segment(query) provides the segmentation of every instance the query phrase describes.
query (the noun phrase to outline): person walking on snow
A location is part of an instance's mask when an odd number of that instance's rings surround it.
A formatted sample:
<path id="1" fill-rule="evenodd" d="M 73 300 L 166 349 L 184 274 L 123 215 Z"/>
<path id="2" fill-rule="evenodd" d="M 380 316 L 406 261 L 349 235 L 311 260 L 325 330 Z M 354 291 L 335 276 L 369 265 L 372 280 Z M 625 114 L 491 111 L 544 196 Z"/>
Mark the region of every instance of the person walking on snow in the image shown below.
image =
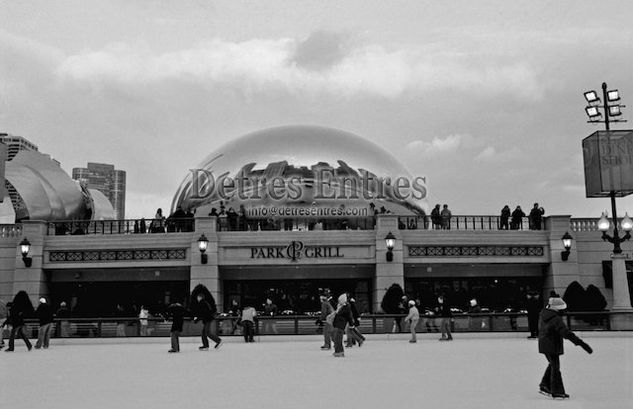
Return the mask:
<path id="1" fill-rule="evenodd" d="M 203 324 L 201 335 L 202 342 L 202 346 L 200 346 L 198 350 L 205 351 L 209 349 L 209 344 L 208 339 L 214 340 L 215 344 L 214 348 L 217 349 L 221 346 L 222 341 L 216 334 L 214 329 L 212 329 L 212 323 L 215 319 L 217 311 L 216 303 L 212 296 L 209 295 L 209 299 L 207 300 L 204 293 L 200 292 L 197 296 L 197 302 L 196 304 L 194 322 L 202 320 Z"/>
<path id="2" fill-rule="evenodd" d="M 39 319 L 38 339 L 35 346 L 36 349 L 40 349 L 42 346 L 44 349 L 48 349 L 50 341 L 54 318 L 54 313 L 52 308 L 47 302 L 45 298 L 40 298 L 38 307 L 35 312 L 36 317 Z"/>
<path id="3" fill-rule="evenodd" d="M 349 304 L 348 303 L 347 296 L 344 292 L 338 299 L 338 305 L 335 314 L 333 324 L 334 330 L 334 334 L 333 338 L 335 351 L 333 355 L 336 357 L 344 357 L 343 335 L 345 330 L 346 324 L 354 328 L 354 323 L 353 318 Z"/>
<path id="4" fill-rule="evenodd" d="M 333 326 L 326 320 L 327 316 L 334 312 L 334 308 L 330 302 L 331 298 L 328 294 L 324 294 L 320 296 L 321 304 L 321 311 L 320 320 L 323 325 L 323 333 L 324 343 L 321 347 L 322 350 L 330 350 L 331 346 L 333 331 Z"/>
<path id="5" fill-rule="evenodd" d="M 414 300 L 410 300 L 408 304 L 409 306 L 409 312 L 406 318 L 405 317 L 405 322 L 409 323 L 411 335 L 410 343 L 416 343 L 417 341 L 416 331 L 416 327 L 419 321 L 420 316 Z"/>
<path id="6" fill-rule="evenodd" d="M 574 344 L 583 348 L 590 355 L 593 351 L 591 347 L 575 335 L 565 324 L 562 315 L 567 307 L 566 303 L 557 294 L 549 299 L 547 307 L 541 311 L 539 322 L 539 353 L 544 354 L 548 362 L 548 366 L 539 385 L 540 393 L 556 399 L 564 399 L 570 397 L 565 391 L 560 370 L 560 356 L 564 354 L 563 339 L 567 339 Z"/>

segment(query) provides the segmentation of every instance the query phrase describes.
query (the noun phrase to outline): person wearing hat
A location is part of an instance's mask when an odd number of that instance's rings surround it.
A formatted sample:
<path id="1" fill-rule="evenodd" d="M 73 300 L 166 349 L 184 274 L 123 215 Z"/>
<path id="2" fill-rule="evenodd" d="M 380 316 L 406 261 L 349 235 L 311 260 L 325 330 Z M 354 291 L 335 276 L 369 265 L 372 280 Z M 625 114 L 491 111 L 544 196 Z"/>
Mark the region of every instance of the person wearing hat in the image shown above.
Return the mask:
<path id="1" fill-rule="evenodd" d="M 53 325 L 54 317 L 54 313 L 52 308 L 43 297 L 39 299 L 39 304 L 35 312 L 36 317 L 39 319 L 38 339 L 34 348 L 39 349 L 43 347 L 48 350 Z"/>
<path id="2" fill-rule="evenodd" d="M 350 307 L 348 302 L 347 295 L 344 293 L 338 297 L 338 303 L 333 322 L 334 332 L 333 338 L 334 348 L 334 357 L 344 357 L 343 335 L 347 324 L 350 328 L 354 328 L 354 322 Z"/>
<path id="3" fill-rule="evenodd" d="M 409 312 L 404 321 L 409 323 L 411 335 L 410 343 L 416 343 L 417 341 L 416 331 L 416 327 L 419 321 L 420 316 L 414 300 L 410 300 L 408 303 L 409 308 Z"/>
<path id="4" fill-rule="evenodd" d="M 539 321 L 539 353 L 544 354 L 548 362 L 548 366 L 539 385 L 540 393 L 554 398 L 561 399 L 569 398 L 565 391 L 560 370 L 560 355 L 564 354 L 563 339 L 567 339 L 575 345 L 580 346 L 589 354 L 593 352 L 592 348 L 573 333 L 565 324 L 562 315 L 567 306 L 561 297 L 555 294 L 549 300 L 547 307 L 542 310 Z"/>

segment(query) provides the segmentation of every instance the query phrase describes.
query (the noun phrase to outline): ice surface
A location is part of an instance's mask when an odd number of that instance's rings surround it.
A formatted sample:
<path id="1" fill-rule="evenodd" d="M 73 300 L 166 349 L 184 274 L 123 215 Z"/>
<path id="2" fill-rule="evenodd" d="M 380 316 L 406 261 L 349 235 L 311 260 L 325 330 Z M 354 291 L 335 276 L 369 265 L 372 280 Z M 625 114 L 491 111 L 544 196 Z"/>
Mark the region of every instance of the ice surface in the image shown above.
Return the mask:
<path id="1" fill-rule="evenodd" d="M 99 340 L 75 341 L 63 345 L 53 339 L 51 349 L 27 352 L 20 340 L 16 345 L 16 353 L 0 352 L 0 403 L 2 408 L 167 408 L 174 409 L 199 407 L 228 409 L 283 408 L 433 408 L 487 408 L 609 408 L 633 408 L 633 337 L 629 334 L 581 334 L 596 351 L 592 356 L 568 343 L 562 361 L 563 379 L 572 399 L 568 401 L 554 401 L 538 394 L 536 390 L 547 361 L 537 351 L 537 343 L 522 337 L 498 335 L 481 336 L 458 334 L 452 343 L 441 343 L 432 335 L 421 335 L 417 344 L 409 344 L 404 336 L 374 336 L 361 348 L 347 349 L 345 358 L 333 358 L 331 352 L 318 350 L 322 340 L 316 337 L 297 337 L 292 340 L 268 338 L 259 343 L 244 344 L 237 338 L 227 339 L 221 350 L 197 351 L 198 339 L 181 339 L 181 354 L 167 354 L 169 339 L 134 340 L 127 343 L 105 344 Z"/>

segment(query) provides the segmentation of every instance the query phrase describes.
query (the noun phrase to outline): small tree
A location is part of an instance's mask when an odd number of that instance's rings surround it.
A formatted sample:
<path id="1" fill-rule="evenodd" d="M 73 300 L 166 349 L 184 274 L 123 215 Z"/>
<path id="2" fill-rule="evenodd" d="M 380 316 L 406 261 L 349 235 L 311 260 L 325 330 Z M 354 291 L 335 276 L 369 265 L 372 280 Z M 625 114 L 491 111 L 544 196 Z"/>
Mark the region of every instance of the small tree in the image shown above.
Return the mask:
<path id="1" fill-rule="evenodd" d="M 607 301 L 601 292 L 597 287 L 593 285 L 589 285 L 586 290 L 586 294 L 587 302 L 586 300 L 587 307 L 589 311 L 604 311 L 607 305 Z"/>
<path id="2" fill-rule="evenodd" d="M 398 283 L 393 283 L 387 290 L 383 298 L 381 303 L 381 307 L 384 313 L 389 314 L 400 314 L 399 305 L 404 295 L 404 292 L 402 288 Z"/>
<path id="3" fill-rule="evenodd" d="M 563 298 L 567 305 L 569 311 L 586 311 L 586 292 L 582 285 L 576 281 L 572 281 L 567 288 L 564 293 Z"/>

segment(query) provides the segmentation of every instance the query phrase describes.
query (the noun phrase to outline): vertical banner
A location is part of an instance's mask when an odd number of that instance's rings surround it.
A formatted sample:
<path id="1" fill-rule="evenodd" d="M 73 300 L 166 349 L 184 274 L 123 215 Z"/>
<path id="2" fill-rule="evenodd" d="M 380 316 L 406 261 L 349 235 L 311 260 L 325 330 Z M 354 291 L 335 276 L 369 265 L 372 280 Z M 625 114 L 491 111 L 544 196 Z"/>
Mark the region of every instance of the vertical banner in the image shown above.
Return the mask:
<path id="1" fill-rule="evenodd" d="M 633 130 L 619 130 L 617 131 L 597 131 L 582 141 L 585 176 L 586 198 L 609 196 L 613 190 L 619 198 L 633 193 Z"/>

